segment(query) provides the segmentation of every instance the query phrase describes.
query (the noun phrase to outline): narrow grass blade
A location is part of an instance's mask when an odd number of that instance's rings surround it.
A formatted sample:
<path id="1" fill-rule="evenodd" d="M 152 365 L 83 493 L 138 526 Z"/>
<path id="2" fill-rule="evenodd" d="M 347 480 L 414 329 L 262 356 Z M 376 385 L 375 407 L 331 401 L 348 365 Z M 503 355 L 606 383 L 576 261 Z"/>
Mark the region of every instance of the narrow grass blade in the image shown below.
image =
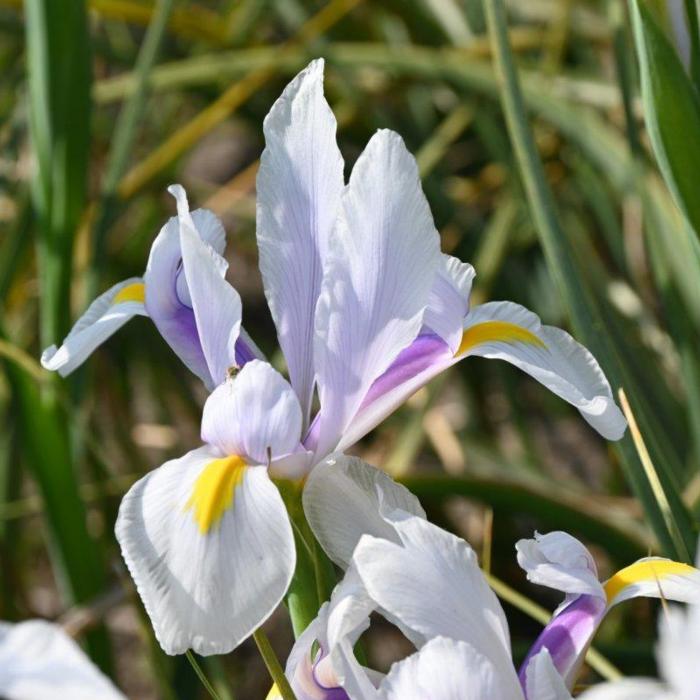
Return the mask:
<path id="1" fill-rule="evenodd" d="M 651 488 L 666 522 L 667 528 L 672 538 L 677 551 L 682 552 L 686 561 L 692 560 L 691 551 L 686 546 L 667 497 L 642 435 L 628 401 L 624 389 L 620 388 L 618 392 L 621 406 L 627 420 L 633 441 Z"/>
<path id="2" fill-rule="evenodd" d="M 641 0 L 630 0 L 637 52 L 640 66 L 642 95 L 647 128 L 661 171 L 679 206 L 683 210 L 698 236 L 700 236 L 700 199 L 697 195 L 697 171 L 700 160 L 700 97 L 685 70 L 675 50 L 647 7 Z"/>
<path id="3" fill-rule="evenodd" d="M 296 700 L 296 697 L 285 675 L 281 665 L 267 637 L 261 627 L 253 633 L 253 637 L 273 681 L 283 700 Z"/>
<path id="4" fill-rule="evenodd" d="M 99 266 L 104 256 L 105 237 L 117 199 L 116 194 L 119 181 L 126 167 L 139 122 L 143 114 L 148 91 L 149 77 L 157 56 L 173 8 L 174 0 L 159 0 L 153 11 L 153 15 L 140 50 L 134 71 L 135 88 L 123 106 L 116 123 L 110 153 L 102 186 L 101 196 L 97 206 L 93 236 L 93 268 L 87 298 L 93 298 L 96 293 Z"/>
<path id="5" fill-rule="evenodd" d="M 83 0 L 67 0 L 58 4 L 52 0 L 27 0 L 25 6 L 31 141 L 35 160 L 32 194 L 38 229 L 41 341 L 44 346 L 61 340 L 69 329 L 71 266 L 74 234 L 84 203 L 89 147 L 90 99 L 90 58 L 86 11 Z M 70 439 L 68 418 L 59 406 L 56 381 L 45 382 L 40 393 L 35 382 L 13 364 L 7 367 L 28 460 L 44 500 L 53 562 L 67 602 L 83 602 L 99 594 L 103 588 L 104 572 L 96 544 L 88 534 L 84 508 L 79 496 Z M 109 666 L 107 637 L 103 627 L 90 634 L 90 650 L 101 665 Z"/>
<path id="6" fill-rule="evenodd" d="M 688 31 L 690 42 L 690 74 L 695 86 L 697 90 L 700 90 L 700 21 L 697 0 L 684 0 L 684 4 L 688 27 Z"/>
<path id="7" fill-rule="evenodd" d="M 24 451 L 43 498 L 50 550 L 56 576 L 65 600 L 69 603 L 89 601 L 104 590 L 104 573 L 96 545 L 87 532 L 84 506 L 76 488 L 75 476 L 72 470 L 70 446 L 66 429 L 66 416 L 54 405 L 42 401 L 35 380 L 9 361 L 4 367 L 12 390 L 14 411 L 17 418 Z M 99 627 L 87 635 L 90 653 L 104 668 L 109 666 L 109 647 L 104 627 Z"/>

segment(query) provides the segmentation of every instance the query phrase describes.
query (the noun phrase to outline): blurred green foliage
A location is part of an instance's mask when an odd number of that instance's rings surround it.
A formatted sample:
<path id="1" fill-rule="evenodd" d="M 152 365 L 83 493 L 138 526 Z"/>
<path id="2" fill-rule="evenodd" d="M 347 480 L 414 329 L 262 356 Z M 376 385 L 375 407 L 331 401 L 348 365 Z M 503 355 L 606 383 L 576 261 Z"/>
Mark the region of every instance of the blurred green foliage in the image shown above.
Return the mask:
<path id="1" fill-rule="evenodd" d="M 92 655 L 113 672 L 131 697 L 194 697 L 198 687 L 189 666 L 161 656 L 121 562 L 112 531 L 120 496 L 139 475 L 196 445 L 203 391 L 144 319 L 134 320 L 67 381 L 49 377 L 36 363 L 42 347 L 59 340 L 95 293 L 143 269 L 152 239 L 174 208 L 164 188 L 176 180 L 187 186 L 193 205 L 209 207 L 222 217 L 228 230 L 231 278 L 243 296 L 246 327 L 274 361 L 276 342 L 256 267 L 254 185 L 264 116 L 288 79 L 313 56 L 327 57 L 327 94 L 339 120 L 339 142 L 349 168 L 374 130 L 384 126 L 399 131 L 418 158 L 444 249 L 477 265 L 475 300 L 511 299 L 534 309 L 546 322 L 570 328 L 595 351 L 617 390 L 624 387 L 651 459 L 652 482 L 630 435 L 615 448 L 603 443 L 571 409 L 512 368 L 472 358 L 419 394 L 358 447 L 364 457 L 401 478 L 423 499 L 432 517 L 481 547 L 493 573 L 552 608 L 556 599 L 525 584 L 514 563 L 513 542 L 534 529 L 566 529 L 584 538 L 610 567 L 654 550 L 686 558 L 694 553 L 700 509 L 700 219 L 694 174 L 699 130 L 697 18 L 687 2 L 674 22 L 664 2 L 605 0 L 510 0 L 507 29 L 500 19 L 500 71 L 495 68 L 483 6 L 476 0 L 215 0 L 205 1 L 81 0 L 0 0 L 0 294 L 0 410 L 3 420 L 0 466 L 0 618 L 57 617 L 79 636 L 86 633 Z M 630 614 L 616 613 L 600 634 L 604 652 L 626 672 L 649 672 L 653 614 L 646 603 Z M 267 676 L 249 644 L 224 660 L 207 660 L 206 670 L 222 697 L 227 683 L 239 698 L 264 697 Z M 515 650 L 537 633 L 538 624 L 514 612 Z M 269 624 L 274 647 L 284 657 L 292 637 L 286 619 Z M 370 638 L 367 651 L 380 666 L 389 662 Z M 384 647 L 400 643 L 382 629 Z"/>

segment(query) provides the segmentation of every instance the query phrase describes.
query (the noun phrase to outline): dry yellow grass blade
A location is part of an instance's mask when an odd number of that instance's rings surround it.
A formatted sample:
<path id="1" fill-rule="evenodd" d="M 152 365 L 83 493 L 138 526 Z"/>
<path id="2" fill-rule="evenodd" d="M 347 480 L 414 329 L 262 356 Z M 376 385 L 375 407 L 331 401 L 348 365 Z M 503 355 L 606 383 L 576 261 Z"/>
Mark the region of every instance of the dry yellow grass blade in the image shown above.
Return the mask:
<path id="1" fill-rule="evenodd" d="M 688 562 L 693 560 L 687 548 L 679 527 L 674 516 L 673 510 L 650 455 L 624 390 L 621 387 L 618 391 L 618 396 L 622 410 L 628 422 L 630 432 L 641 463 L 655 498 L 666 523 L 668 530 L 679 552 L 684 553 Z"/>
<path id="2" fill-rule="evenodd" d="M 0 338 L 0 356 L 12 361 L 27 372 L 31 376 L 38 381 L 43 381 L 49 376 L 35 359 L 20 347 Z"/>
<path id="3" fill-rule="evenodd" d="M 293 48 L 299 43 L 306 44 L 326 31 L 363 0 L 332 0 L 326 6 L 306 22 L 292 38 L 280 45 L 278 52 L 270 56 L 270 63 L 255 70 L 230 87 L 214 102 L 181 128 L 126 174 L 120 183 L 118 190 L 119 195 L 126 199 L 134 194 L 158 173 L 191 147 L 207 133 L 229 116 L 275 74 L 280 52 Z"/>
<path id="4" fill-rule="evenodd" d="M 184 37 L 203 39 L 221 44 L 228 39 L 228 28 L 218 15 L 210 10 L 200 7 L 192 7 L 175 9 L 169 22 L 169 29 L 174 33 Z M 145 26 L 149 26 L 154 10 L 154 5 L 146 5 L 128 0 L 88 0 L 88 8 L 103 18 L 117 20 Z M 24 0 L 0 0 L 0 6 L 21 8 Z"/>

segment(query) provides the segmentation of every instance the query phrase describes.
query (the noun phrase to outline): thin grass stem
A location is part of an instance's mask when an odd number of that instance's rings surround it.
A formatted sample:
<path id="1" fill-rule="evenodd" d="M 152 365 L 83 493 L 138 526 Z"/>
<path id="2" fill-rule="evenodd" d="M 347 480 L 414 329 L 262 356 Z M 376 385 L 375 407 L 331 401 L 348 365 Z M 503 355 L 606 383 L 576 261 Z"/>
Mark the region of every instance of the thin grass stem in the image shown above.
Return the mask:
<path id="1" fill-rule="evenodd" d="M 296 697 L 285 675 L 281 665 L 271 645 L 267 636 L 260 627 L 253 634 L 253 638 L 264 661 L 270 675 L 280 694 L 284 700 L 296 700 Z"/>

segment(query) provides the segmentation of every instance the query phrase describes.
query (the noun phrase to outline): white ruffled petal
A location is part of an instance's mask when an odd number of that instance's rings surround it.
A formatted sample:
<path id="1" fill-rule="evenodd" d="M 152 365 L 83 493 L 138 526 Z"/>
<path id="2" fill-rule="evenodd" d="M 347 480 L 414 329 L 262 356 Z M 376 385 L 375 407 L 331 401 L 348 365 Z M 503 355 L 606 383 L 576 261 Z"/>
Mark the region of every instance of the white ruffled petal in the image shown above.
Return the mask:
<path id="1" fill-rule="evenodd" d="M 180 654 L 190 648 L 203 655 L 228 653 L 250 635 L 275 609 L 286 592 L 294 570 L 295 554 L 292 530 L 282 498 L 263 467 L 248 467 L 239 457 L 221 457 L 206 446 L 163 465 L 137 482 L 123 499 L 115 529 L 122 552 L 162 647 L 169 654 Z"/>
<path id="2" fill-rule="evenodd" d="M 476 307 L 469 312 L 465 321 L 464 332 L 458 356 L 463 357 L 474 355 L 507 361 L 530 375 L 554 393 L 577 408 L 585 419 L 604 437 L 611 440 L 619 440 L 626 430 L 626 420 L 614 400 L 608 380 L 593 355 L 566 332 L 555 327 L 542 325 L 538 316 L 521 306 L 510 302 L 491 302 Z"/>
<path id="3" fill-rule="evenodd" d="M 518 687 L 514 687 L 502 678 L 498 669 L 490 659 L 465 642 L 439 637 L 430 641 L 418 652 L 394 665 L 380 687 L 381 700 L 503 700 L 523 700 L 523 696 Z"/>

